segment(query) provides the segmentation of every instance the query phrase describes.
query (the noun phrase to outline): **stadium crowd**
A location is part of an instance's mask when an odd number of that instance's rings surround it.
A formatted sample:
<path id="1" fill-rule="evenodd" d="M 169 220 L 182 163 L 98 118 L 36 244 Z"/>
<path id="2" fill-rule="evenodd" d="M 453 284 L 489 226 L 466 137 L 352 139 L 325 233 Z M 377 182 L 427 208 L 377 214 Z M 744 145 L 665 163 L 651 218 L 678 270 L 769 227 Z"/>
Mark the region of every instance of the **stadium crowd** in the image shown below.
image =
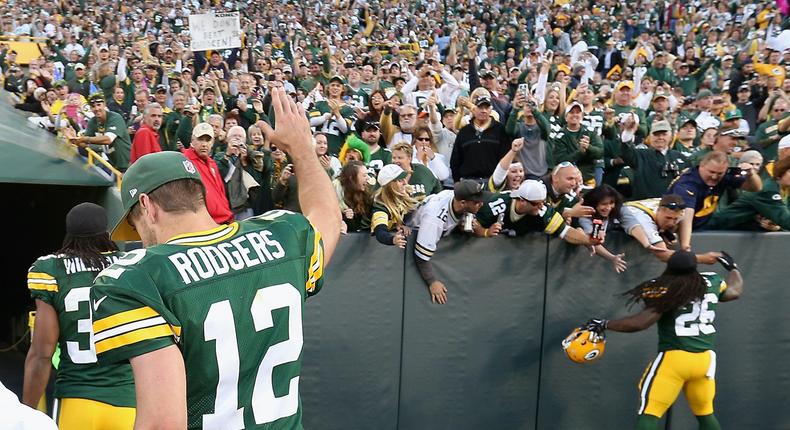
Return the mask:
<path id="1" fill-rule="evenodd" d="M 544 232 L 573 244 L 589 246 L 619 272 L 628 267 L 621 254 L 606 248 L 605 231 L 620 227 L 661 260 L 669 259 L 672 246 L 691 250 L 691 232 L 706 229 L 790 230 L 790 25 L 787 2 L 651 1 L 446 1 L 358 0 L 334 2 L 299 1 L 202 4 L 196 1 L 147 2 L 9 3 L 0 6 L 5 36 L 48 38 L 27 70 L 16 63 L 16 53 L 5 46 L 0 53 L 5 89 L 16 95 L 16 107 L 31 113 L 29 120 L 81 148 L 92 147 L 122 173 L 143 154 L 160 151 L 182 151 L 198 167 L 207 189 L 207 205 L 217 223 L 241 219 L 279 208 L 298 211 L 298 176 L 286 153 L 268 142 L 266 130 L 275 123 L 269 90 L 282 86 L 304 109 L 313 128 L 316 156 L 335 183 L 346 232 L 368 232 L 383 244 L 404 247 L 412 228 L 419 228 L 415 251 L 418 265 L 435 301 L 447 300 L 428 263 L 441 236 L 457 228 L 480 237 Z M 243 47 L 210 51 L 190 51 L 189 14 L 240 10 Z M 700 253 L 697 261 L 712 265 L 718 253 Z"/>

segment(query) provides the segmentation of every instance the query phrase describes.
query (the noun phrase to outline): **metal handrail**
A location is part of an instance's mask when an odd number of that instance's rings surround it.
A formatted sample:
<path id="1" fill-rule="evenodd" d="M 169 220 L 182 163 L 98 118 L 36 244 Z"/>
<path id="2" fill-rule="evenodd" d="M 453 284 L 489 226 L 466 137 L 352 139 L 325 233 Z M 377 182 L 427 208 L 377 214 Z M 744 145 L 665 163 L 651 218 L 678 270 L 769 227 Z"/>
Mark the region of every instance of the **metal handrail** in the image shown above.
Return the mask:
<path id="1" fill-rule="evenodd" d="M 85 147 L 85 149 L 88 154 L 88 159 L 86 163 L 86 167 L 94 167 L 97 161 L 105 167 L 109 169 L 111 173 L 115 174 L 116 181 L 116 186 L 120 192 L 121 188 L 122 180 L 122 173 L 113 166 L 106 160 L 102 158 L 99 154 L 89 147 Z M 70 144 L 72 146 L 76 148 L 78 145 Z"/>

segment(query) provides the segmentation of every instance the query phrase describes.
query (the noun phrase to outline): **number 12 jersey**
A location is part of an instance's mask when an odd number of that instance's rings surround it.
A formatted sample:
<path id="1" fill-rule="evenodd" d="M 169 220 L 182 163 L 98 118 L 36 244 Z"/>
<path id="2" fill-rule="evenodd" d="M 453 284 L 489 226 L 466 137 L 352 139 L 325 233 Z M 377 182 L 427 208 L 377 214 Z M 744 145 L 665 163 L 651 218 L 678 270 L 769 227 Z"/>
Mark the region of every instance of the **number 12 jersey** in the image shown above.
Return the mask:
<path id="1" fill-rule="evenodd" d="M 259 217 L 205 231 L 175 237 L 164 244 L 127 253 L 124 258 L 100 274 L 91 292 L 94 303 L 94 342 L 100 362 L 120 362 L 176 343 L 181 350 L 186 367 L 188 427 L 208 429 L 301 429 L 301 406 L 299 398 L 299 380 L 303 339 L 302 326 L 303 303 L 307 296 L 318 293 L 323 281 L 323 248 L 320 235 L 304 216 L 286 211 L 273 211 Z"/>

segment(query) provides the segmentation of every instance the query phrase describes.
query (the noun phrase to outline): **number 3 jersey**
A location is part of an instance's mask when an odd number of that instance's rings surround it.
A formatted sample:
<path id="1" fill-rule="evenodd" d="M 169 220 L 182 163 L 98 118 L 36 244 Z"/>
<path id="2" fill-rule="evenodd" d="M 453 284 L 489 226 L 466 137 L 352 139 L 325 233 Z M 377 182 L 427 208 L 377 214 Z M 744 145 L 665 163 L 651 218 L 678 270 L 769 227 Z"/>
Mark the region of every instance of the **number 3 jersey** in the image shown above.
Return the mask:
<path id="1" fill-rule="evenodd" d="M 726 290 L 727 285 L 720 275 L 713 272 L 700 273 L 704 279 L 707 289 L 704 297 L 673 311 L 665 312 L 658 321 L 659 352 L 671 350 L 681 350 L 689 352 L 701 352 L 714 349 L 715 334 L 716 330 L 713 324 L 716 314 L 716 310 L 720 295 Z"/>
<path id="2" fill-rule="evenodd" d="M 118 362 L 175 344 L 180 348 L 185 362 L 187 389 L 188 427 L 210 429 L 301 429 L 301 410 L 298 392 L 302 345 L 302 305 L 307 296 L 318 293 L 323 281 L 323 247 L 319 233 L 304 216 L 286 211 L 273 211 L 258 217 L 204 231 L 177 236 L 164 244 L 129 252 L 124 258 L 100 274 L 93 288 L 95 346 L 100 362 Z"/>
<path id="3" fill-rule="evenodd" d="M 38 258 L 30 268 L 27 277 L 27 284 L 33 299 L 38 299 L 53 307 L 58 316 L 60 357 L 60 362 L 56 375 L 54 398 L 85 398 L 123 407 L 135 407 L 135 396 L 133 378 L 130 365 L 126 363 L 98 366 L 91 338 L 91 310 L 89 294 L 91 285 L 99 270 L 88 267 L 79 257 L 60 255 L 49 255 Z M 117 260 L 119 253 L 108 253 L 106 257 L 112 261 Z"/>

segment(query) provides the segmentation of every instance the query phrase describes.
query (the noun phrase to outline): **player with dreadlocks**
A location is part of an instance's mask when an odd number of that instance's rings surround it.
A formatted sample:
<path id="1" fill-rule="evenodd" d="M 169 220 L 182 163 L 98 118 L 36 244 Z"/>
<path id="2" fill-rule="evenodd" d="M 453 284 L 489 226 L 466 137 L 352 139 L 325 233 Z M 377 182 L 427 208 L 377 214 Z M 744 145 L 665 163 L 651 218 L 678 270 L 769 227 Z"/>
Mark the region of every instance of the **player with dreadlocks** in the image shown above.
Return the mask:
<path id="1" fill-rule="evenodd" d="M 641 301 L 645 309 L 634 315 L 616 320 L 592 319 L 585 325 L 585 329 L 602 334 L 606 329 L 622 332 L 634 332 L 644 330 L 658 322 L 658 355 L 647 367 L 639 384 L 640 402 L 636 430 L 649 430 L 658 429 L 659 420 L 674 402 L 682 388 L 701 430 L 719 430 L 720 426 L 714 414 L 716 354 L 713 349 L 716 329 L 713 324 L 716 314 L 717 303 L 739 299 L 743 289 L 743 280 L 734 259 L 723 251 L 719 261 L 729 273 L 725 281 L 714 272 L 698 273 L 695 254 L 684 251 L 677 251 L 668 259 L 666 270 L 658 277 L 645 282 L 623 294 L 629 298 L 629 306 Z"/>
<path id="2" fill-rule="evenodd" d="M 25 363 L 23 403 L 35 409 L 48 383 L 56 345 L 61 348 L 54 390 L 55 399 L 52 416 L 61 430 L 78 429 L 132 429 L 135 418 L 135 392 L 130 363 L 98 366 L 91 326 L 91 304 L 88 293 L 97 274 L 119 259 L 120 253 L 115 243 L 111 241 L 107 229 L 107 214 L 103 207 L 90 203 L 80 203 L 70 210 L 66 218 L 66 232 L 61 249 L 52 254 L 38 258 L 30 268 L 27 277 L 27 285 L 36 304 L 36 315 L 34 333 Z"/>

